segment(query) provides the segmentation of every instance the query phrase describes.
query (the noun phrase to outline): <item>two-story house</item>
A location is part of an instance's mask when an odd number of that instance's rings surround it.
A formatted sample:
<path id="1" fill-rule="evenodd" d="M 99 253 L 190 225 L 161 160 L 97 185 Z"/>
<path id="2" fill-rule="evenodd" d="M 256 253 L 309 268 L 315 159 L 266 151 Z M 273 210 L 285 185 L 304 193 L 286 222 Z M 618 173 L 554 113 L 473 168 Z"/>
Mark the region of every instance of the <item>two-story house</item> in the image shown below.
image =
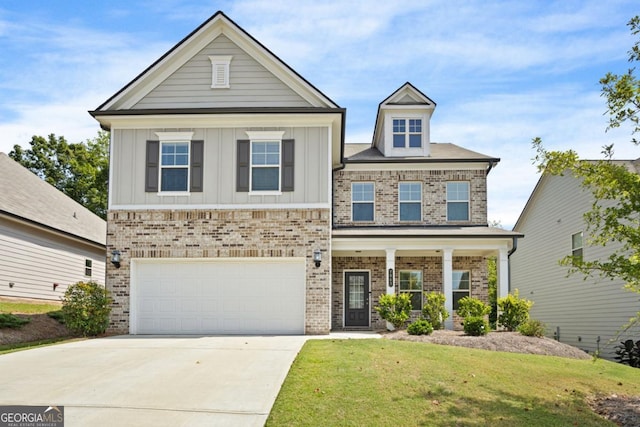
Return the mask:
<path id="1" fill-rule="evenodd" d="M 114 296 L 110 331 L 133 334 L 288 333 L 327 334 L 331 329 L 384 327 L 373 307 L 381 292 L 412 291 L 416 310 L 421 305 L 421 290 L 440 290 L 447 294 L 447 308 L 453 312 L 457 300 L 464 294 L 487 298 L 486 256 L 498 255 L 500 294 L 508 290 L 508 256 L 519 234 L 486 226 L 486 175 L 499 160 L 447 144 L 431 144 L 428 123 L 436 104 L 410 84 L 405 84 L 380 105 L 372 146 L 356 154 L 344 140 L 345 111 L 220 11 L 218 12 L 91 113 L 111 135 L 107 245 L 114 261 L 107 269 L 107 286 Z"/>

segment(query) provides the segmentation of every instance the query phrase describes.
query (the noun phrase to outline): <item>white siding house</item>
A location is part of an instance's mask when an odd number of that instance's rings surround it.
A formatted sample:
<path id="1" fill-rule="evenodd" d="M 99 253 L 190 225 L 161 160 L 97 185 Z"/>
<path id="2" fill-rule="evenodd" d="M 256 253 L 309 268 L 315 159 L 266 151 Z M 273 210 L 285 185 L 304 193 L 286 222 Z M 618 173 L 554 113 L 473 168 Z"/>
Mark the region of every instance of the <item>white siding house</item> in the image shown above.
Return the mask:
<path id="1" fill-rule="evenodd" d="M 92 280 L 104 285 L 106 252 L 105 248 L 106 222 L 4 154 L 0 152 L 0 296 L 22 298 L 59 300 L 71 283 Z"/>
<path id="2" fill-rule="evenodd" d="M 534 302 L 530 316 L 547 323 L 547 336 L 556 338 L 560 341 L 581 348 L 591 354 L 599 350 L 603 357 L 613 359 L 615 346 L 628 335 L 618 335 L 621 329 L 640 309 L 640 295 L 623 289 L 624 282 L 605 279 L 585 279 L 581 273 L 567 275 L 568 267 L 559 265 L 559 260 L 572 253 L 581 254 L 587 260 L 607 257 L 618 246 L 611 244 L 606 247 L 588 245 L 588 234 L 583 214 L 591 209 L 593 198 L 589 191 L 581 187 L 579 180 L 568 174 L 557 176 L 544 174 L 536 186 L 513 230 L 523 233 L 526 237 L 519 242 L 517 251 L 511 256 L 511 289 L 519 289 L 520 296 Z M 636 339 L 640 338 L 640 331 L 636 329 L 629 331 Z"/>

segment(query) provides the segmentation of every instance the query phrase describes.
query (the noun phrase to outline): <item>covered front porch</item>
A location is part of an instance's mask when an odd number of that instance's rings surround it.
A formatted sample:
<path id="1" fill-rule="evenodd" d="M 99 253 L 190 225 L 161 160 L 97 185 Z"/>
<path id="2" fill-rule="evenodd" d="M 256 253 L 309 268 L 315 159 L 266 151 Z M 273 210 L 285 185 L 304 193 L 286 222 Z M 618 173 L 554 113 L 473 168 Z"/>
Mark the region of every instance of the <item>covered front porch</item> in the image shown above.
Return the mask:
<path id="1" fill-rule="evenodd" d="M 461 329 L 461 319 L 456 315 L 457 301 L 464 296 L 472 296 L 489 303 L 488 274 L 487 261 L 491 256 L 496 258 L 498 299 L 509 292 L 509 255 L 515 249 L 518 233 L 487 227 L 440 227 L 415 229 L 399 228 L 371 229 L 356 228 L 332 230 L 332 330 L 357 329 L 386 329 L 386 322 L 380 318 L 374 308 L 381 294 L 407 292 L 412 295 L 413 308 L 412 317 L 419 317 L 422 304 L 423 294 L 434 291 L 445 293 L 445 306 L 450 315 L 445 324 L 446 329 Z"/>

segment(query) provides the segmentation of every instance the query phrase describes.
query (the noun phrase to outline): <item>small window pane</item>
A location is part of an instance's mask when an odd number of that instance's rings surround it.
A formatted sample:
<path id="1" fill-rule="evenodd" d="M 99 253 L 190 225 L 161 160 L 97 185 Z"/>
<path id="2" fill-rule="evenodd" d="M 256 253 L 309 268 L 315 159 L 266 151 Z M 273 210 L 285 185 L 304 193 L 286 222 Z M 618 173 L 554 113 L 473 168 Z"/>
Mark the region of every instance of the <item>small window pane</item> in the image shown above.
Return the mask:
<path id="1" fill-rule="evenodd" d="M 466 221 L 469 219 L 468 212 L 468 203 L 464 202 L 449 202 L 448 205 L 448 221 Z"/>
<path id="2" fill-rule="evenodd" d="M 393 132 L 396 133 L 402 132 L 403 134 L 405 131 L 405 120 L 403 119 L 394 119 L 393 122 Z"/>
<path id="3" fill-rule="evenodd" d="M 453 290 L 470 290 L 469 283 L 469 271 L 453 271 Z"/>
<path id="4" fill-rule="evenodd" d="M 279 168 L 268 168 L 263 167 L 259 168 L 252 168 L 252 191 L 275 191 L 279 190 Z"/>
<path id="5" fill-rule="evenodd" d="M 409 122 L 409 132 L 413 133 L 417 133 L 422 132 L 422 128 L 421 123 L 422 125 L 422 120 L 420 119 L 410 119 Z"/>
<path id="6" fill-rule="evenodd" d="M 400 204 L 400 221 L 421 221 L 421 208 L 420 203 L 409 203 L 405 202 Z"/>
<path id="7" fill-rule="evenodd" d="M 572 249 L 582 248 L 583 244 L 582 243 L 583 237 L 582 232 L 578 232 L 580 233 L 573 234 L 572 237 Z"/>
<path id="8" fill-rule="evenodd" d="M 453 292 L 453 310 L 458 310 L 459 306 L 459 301 L 463 298 L 470 295 L 469 294 L 468 292 Z"/>
<path id="9" fill-rule="evenodd" d="M 188 165 L 189 155 L 189 144 L 185 142 L 183 143 L 162 143 L 162 153 L 161 160 L 162 166 L 184 166 Z"/>
<path id="10" fill-rule="evenodd" d="M 374 198 L 374 187 L 373 183 L 352 183 L 352 201 L 366 201 L 373 202 Z"/>
<path id="11" fill-rule="evenodd" d="M 422 271 L 399 271 L 399 284 L 400 292 L 405 293 L 409 293 L 411 296 L 412 306 L 412 310 L 422 310 L 422 293 L 423 289 L 422 278 Z"/>
<path id="12" fill-rule="evenodd" d="M 161 174 L 161 191 L 187 191 L 188 169 L 184 168 L 163 168 Z"/>
<path id="13" fill-rule="evenodd" d="M 85 276 L 91 277 L 92 273 L 92 261 L 93 260 L 87 259 L 85 261 Z"/>
<path id="14" fill-rule="evenodd" d="M 365 306 L 365 294 L 364 296 L 365 285 L 364 276 L 353 275 L 349 277 L 349 309 L 363 309 Z"/>
<path id="15" fill-rule="evenodd" d="M 373 221 L 374 217 L 374 210 L 373 203 L 353 203 L 353 221 Z"/>
<path id="16" fill-rule="evenodd" d="M 448 182 L 447 185 L 447 201 L 468 201 L 469 197 L 469 184 L 466 182 Z"/>
<path id="17" fill-rule="evenodd" d="M 404 148 L 405 146 L 405 135 L 403 134 L 394 134 L 393 137 L 393 144 L 394 148 Z"/>
<path id="18" fill-rule="evenodd" d="M 409 139 L 409 146 L 412 148 L 419 148 L 422 146 L 421 135 L 422 134 L 410 134 Z"/>
<path id="19" fill-rule="evenodd" d="M 421 201 L 421 183 L 399 183 L 399 195 L 400 201 Z"/>

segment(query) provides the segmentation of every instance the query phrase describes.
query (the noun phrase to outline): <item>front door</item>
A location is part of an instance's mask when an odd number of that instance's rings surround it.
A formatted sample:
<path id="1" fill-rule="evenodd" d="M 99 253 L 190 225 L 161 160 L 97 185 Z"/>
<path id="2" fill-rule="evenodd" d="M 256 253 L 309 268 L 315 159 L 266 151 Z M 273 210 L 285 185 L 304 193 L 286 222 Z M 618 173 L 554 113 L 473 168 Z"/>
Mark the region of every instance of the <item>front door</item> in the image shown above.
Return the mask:
<path id="1" fill-rule="evenodd" d="M 365 327 L 369 326 L 369 272 L 345 272 L 345 326 L 350 327 L 354 326 Z"/>

